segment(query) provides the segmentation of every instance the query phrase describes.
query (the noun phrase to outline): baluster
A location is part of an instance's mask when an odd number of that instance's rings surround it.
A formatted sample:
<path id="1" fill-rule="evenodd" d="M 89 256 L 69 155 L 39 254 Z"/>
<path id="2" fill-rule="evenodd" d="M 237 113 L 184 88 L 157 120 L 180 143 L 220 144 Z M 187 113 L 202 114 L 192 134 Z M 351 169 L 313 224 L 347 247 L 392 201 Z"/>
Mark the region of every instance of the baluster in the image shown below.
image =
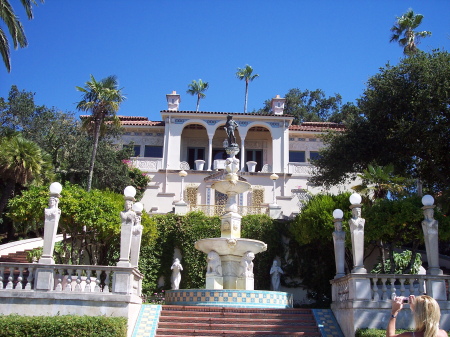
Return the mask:
<path id="1" fill-rule="evenodd" d="M 6 289 L 13 289 L 13 279 L 14 275 L 15 267 L 9 267 L 9 273 L 8 282 L 6 286 Z"/>
<path id="2" fill-rule="evenodd" d="M 405 293 L 406 289 L 404 285 L 404 284 L 406 280 L 405 278 L 401 278 L 399 279 L 400 283 L 400 295 L 404 297 L 405 297 Z"/>
<path id="3" fill-rule="evenodd" d="M 32 267 L 28 267 L 28 274 L 26 286 L 25 285 L 25 290 L 32 290 L 33 286 L 34 274 L 34 268 Z"/>
<path id="4" fill-rule="evenodd" d="M 61 292 L 63 290 L 62 285 L 62 281 L 64 270 L 63 268 L 57 268 L 55 269 L 56 273 L 57 284 L 55 288 L 55 291 Z"/>
<path id="5" fill-rule="evenodd" d="M 84 292 L 91 292 L 91 275 L 92 271 L 89 269 L 87 269 L 86 272 L 86 284 L 84 290 Z"/>
<path id="6" fill-rule="evenodd" d="M 109 280 L 111 271 L 107 270 L 105 272 L 106 277 L 105 278 L 105 282 L 104 280 L 105 284 L 103 290 L 104 293 L 109 293 Z"/>
<path id="7" fill-rule="evenodd" d="M 96 270 L 96 281 L 95 279 L 96 285 L 94 289 L 94 292 L 101 292 L 100 283 L 101 285 L 101 270 Z"/>
<path id="8" fill-rule="evenodd" d="M 376 277 L 374 278 L 373 279 L 373 301 L 374 301 L 378 302 L 379 300 L 379 296 L 377 282 L 378 279 Z"/>
<path id="9" fill-rule="evenodd" d="M 77 269 L 76 271 L 77 275 L 75 290 L 76 292 L 80 292 L 82 291 L 81 284 L 81 275 L 82 271 L 81 269 Z"/>
<path id="10" fill-rule="evenodd" d="M 424 294 L 425 292 L 425 286 L 426 280 L 425 278 L 423 279 L 419 279 L 419 294 Z"/>
<path id="11" fill-rule="evenodd" d="M 69 269 L 69 267 L 67 270 L 68 274 L 67 283 L 65 289 L 66 292 L 71 292 L 72 290 L 72 279 L 73 269 Z"/>
<path id="12" fill-rule="evenodd" d="M 23 283 L 22 285 L 23 277 L 23 272 L 24 268 L 22 267 L 18 267 L 19 275 L 17 279 L 17 282 L 15 288 L 17 290 L 23 290 Z"/>
<path id="13" fill-rule="evenodd" d="M 409 290 L 409 294 L 411 295 L 415 295 L 415 291 L 414 284 L 415 279 L 413 278 L 410 279 Z"/>
<path id="14" fill-rule="evenodd" d="M 397 290 L 395 286 L 395 282 L 396 280 L 395 278 L 391 278 L 389 279 L 391 283 L 391 294 L 394 293 L 396 294 L 396 290 Z"/>
<path id="15" fill-rule="evenodd" d="M 0 268 L 0 290 L 3 290 L 4 288 L 3 279 L 4 281 L 4 268 L 2 265 Z"/>
<path id="16" fill-rule="evenodd" d="M 381 278 L 382 284 L 382 300 L 385 300 L 390 299 L 390 295 L 387 294 L 387 288 L 386 284 L 387 282 L 387 278 Z"/>

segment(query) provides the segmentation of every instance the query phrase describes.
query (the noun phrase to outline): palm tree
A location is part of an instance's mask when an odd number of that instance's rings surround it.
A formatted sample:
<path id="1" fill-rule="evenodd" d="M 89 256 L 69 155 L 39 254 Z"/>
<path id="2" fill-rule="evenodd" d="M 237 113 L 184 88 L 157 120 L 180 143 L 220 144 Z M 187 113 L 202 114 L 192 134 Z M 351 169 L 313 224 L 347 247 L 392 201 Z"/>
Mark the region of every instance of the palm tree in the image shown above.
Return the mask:
<path id="1" fill-rule="evenodd" d="M 209 87 L 209 86 L 208 82 L 204 82 L 200 79 L 199 78 L 198 82 L 194 80 L 188 85 L 188 88 L 187 93 L 193 95 L 191 96 L 197 95 L 197 100 L 196 109 L 197 113 L 199 111 L 199 107 L 200 99 L 204 98 L 206 96 L 204 93 Z"/>
<path id="2" fill-rule="evenodd" d="M 28 45 L 24 30 L 22 25 L 8 0 L 0 0 L 0 18 L 6 26 L 13 41 L 14 49 L 18 49 L 18 47 L 24 48 Z M 10 49 L 8 40 L 5 31 L 0 27 L 0 54 L 2 55 L 3 61 L 9 73 L 11 71 L 10 54 Z M 26 12 L 28 19 L 33 19 L 32 4 L 38 5 L 37 4 L 36 0 L 20 0 Z M 45 0 L 41 0 L 42 4 Z"/>
<path id="3" fill-rule="evenodd" d="M 398 17 L 395 25 L 390 29 L 393 33 L 391 37 L 390 42 L 398 41 L 399 45 L 403 47 L 405 55 L 412 55 L 416 53 L 419 49 L 417 48 L 420 38 L 431 36 L 431 32 L 427 31 L 423 31 L 419 32 L 414 30 L 422 23 L 423 15 L 419 14 L 415 14 L 413 10 L 409 9 L 407 12 L 400 17 Z"/>
<path id="4" fill-rule="evenodd" d="M 40 176 L 45 171 L 49 169 L 48 157 L 36 143 L 25 139 L 19 135 L 16 134 L 9 137 L 3 137 L 0 141 L 0 177 L 4 184 L 0 201 L 0 214 L 2 214 L 6 206 L 8 201 L 12 196 L 17 184 L 24 186 L 28 184 Z"/>
<path id="5" fill-rule="evenodd" d="M 107 119 L 116 119 L 116 113 L 125 98 L 122 94 L 122 89 L 118 89 L 118 82 L 116 76 L 112 75 L 98 81 L 91 74 L 91 80 L 87 82 L 84 87 L 76 87 L 78 91 L 83 92 L 83 98 L 77 105 L 77 109 L 84 111 L 90 111 L 91 115 L 85 120 L 85 125 L 93 125 L 93 135 L 94 141 L 89 171 L 87 186 L 87 191 L 91 190 L 94 168 L 101 128 Z"/>
<path id="6" fill-rule="evenodd" d="M 248 112 L 247 111 L 248 92 L 248 88 L 249 82 L 260 76 L 257 74 L 253 74 L 253 69 L 251 66 L 247 65 L 243 68 L 238 68 L 237 72 L 236 73 L 236 77 L 240 79 L 241 80 L 245 80 L 245 96 L 244 109 L 244 113 Z"/>

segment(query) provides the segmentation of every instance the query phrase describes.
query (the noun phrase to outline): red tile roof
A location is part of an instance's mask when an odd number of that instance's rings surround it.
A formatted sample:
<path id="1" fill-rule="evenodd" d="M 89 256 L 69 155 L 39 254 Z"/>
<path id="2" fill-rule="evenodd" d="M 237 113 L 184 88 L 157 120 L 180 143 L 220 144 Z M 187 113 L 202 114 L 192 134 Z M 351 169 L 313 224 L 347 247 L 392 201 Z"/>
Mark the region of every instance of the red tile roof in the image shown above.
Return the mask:
<path id="1" fill-rule="evenodd" d="M 245 116 L 249 115 L 250 116 L 257 116 L 278 117 L 276 118 L 285 117 L 294 117 L 291 115 L 286 115 L 288 114 L 281 115 L 265 114 L 257 113 L 253 113 L 225 112 L 212 112 L 198 111 L 200 112 L 194 111 L 189 111 L 169 110 L 162 110 L 161 113 L 171 113 L 192 114 L 211 114 L 224 115 Z"/>
<path id="2" fill-rule="evenodd" d="M 343 124 L 327 122 L 305 122 L 299 125 L 291 125 L 288 130 L 295 131 L 303 131 L 322 132 L 331 129 L 335 131 L 345 131 L 345 127 Z"/>

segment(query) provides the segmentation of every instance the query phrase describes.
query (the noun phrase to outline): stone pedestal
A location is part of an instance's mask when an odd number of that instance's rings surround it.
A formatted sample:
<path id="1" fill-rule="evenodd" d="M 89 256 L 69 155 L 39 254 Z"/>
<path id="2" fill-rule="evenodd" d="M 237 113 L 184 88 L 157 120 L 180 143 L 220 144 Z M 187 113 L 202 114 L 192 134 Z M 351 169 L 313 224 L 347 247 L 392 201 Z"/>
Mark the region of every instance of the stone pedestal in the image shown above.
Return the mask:
<path id="1" fill-rule="evenodd" d="M 60 214 L 56 214 L 52 220 L 45 220 L 44 227 L 44 237 L 43 250 L 40 260 L 39 258 L 39 263 L 44 264 L 55 264 L 53 257 L 53 253 L 56 240 L 56 236 Z"/>
<path id="2" fill-rule="evenodd" d="M 269 207 L 269 216 L 273 219 L 279 219 L 281 216 L 282 215 L 281 206 L 280 206 L 276 204 L 270 204 Z"/>
<path id="3" fill-rule="evenodd" d="M 240 238 L 241 236 L 241 221 L 242 217 L 237 213 L 233 212 L 228 212 L 221 216 L 221 237 L 228 238 Z"/>
<path id="4" fill-rule="evenodd" d="M 54 280 L 53 269 L 49 268 L 37 268 L 36 271 L 35 284 L 34 289 L 37 290 L 48 291 L 52 291 L 54 287 Z"/>
<path id="5" fill-rule="evenodd" d="M 132 225 L 122 225 L 121 232 L 120 256 L 120 258 L 117 264 L 118 267 L 131 267 L 130 258 L 131 245 L 132 235 Z"/>
<path id="6" fill-rule="evenodd" d="M 241 256 L 227 255 L 225 256 L 221 256 L 222 268 L 223 283 L 224 289 L 236 289 L 237 282 L 240 266 Z"/>
<path id="7" fill-rule="evenodd" d="M 113 284 L 114 285 L 113 290 L 114 293 L 123 294 L 132 294 L 134 275 L 130 272 L 118 271 L 114 273 L 114 277 Z"/>
<path id="8" fill-rule="evenodd" d="M 206 276 L 206 285 L 205 289 L 223 289 L 223 277 L 215 276 Z"/>
<path id="9" fill-rule="evenodd" d="M 349 280 L 349 300 L 371 300 L 371 286 L 370 279 L 366 278 L 362 278 L 354 277 Z"/>
<path id="10" fill-rule="evenodd" d="M 188 205 L 187 203 L 183 201 L 179 201 L 174 204 L 175 206 L 175 214 L 180 215 L 185 215 L 187 213 L 188 209 Z"/>
<path id="11" fill-rule="evenodd" d="M 447 301 L 445 280 L 427 280 L 426 284 L 427 290 L 427 294 L 434 298 L 435 300 L 440 301 Z"/>
<path id="12" fill-rule="evenodd" d="M 252 277 L 239 277 L 237 280 L 236 289 L 245 290 L 254 290 L 254 278 Z"/>

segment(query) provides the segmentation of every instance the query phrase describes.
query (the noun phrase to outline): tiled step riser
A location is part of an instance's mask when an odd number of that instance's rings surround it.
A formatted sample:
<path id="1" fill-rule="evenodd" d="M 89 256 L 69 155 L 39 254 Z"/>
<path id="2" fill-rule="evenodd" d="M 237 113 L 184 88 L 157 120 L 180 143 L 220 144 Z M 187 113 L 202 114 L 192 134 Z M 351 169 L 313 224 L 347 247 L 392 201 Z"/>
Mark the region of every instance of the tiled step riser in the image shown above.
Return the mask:
<path id="1" fill-rule="evenodd" d="M 318 337 L 322 337 L 320 333 L 298 332 L 267 331 L 231 331 L 193 330 L 188 330 L 181 332 L 178 330 L 173 331 L 169 330 L 165 331 L 160 331 L 159 328 L 156 336 L 167 336 L 176 337 L 187 336 L 194 337 L 192 336 L 203 337 L 209 336 L 225 337 L 240 336 L 238 337 L 259 336 L 270 336 L 274 337 L 279 336 L 299 336 Z"/>
<path id="2" fill-rule="evenodd" d="M 209 330 L 240 331 L 242 330 L 247 331 L 274 331 L 297 332 L 316 332 L 319 330 L 315 327 L 301 326 L 292 326 L 286 325 L 282 326 L 252 325 L 251 326 L 238 324 L 234 325 L 229 325 L 213 324 L 209 325 L 201 324 L 160 324 L 158 325 L 158 329 L 170 329 L 174 330 L 187 329 Z"/>
<path id="3" fill-rule="evenodd" d="M 187 324 L 191 323 L 198 324 L 236 324 L 236 322 L 246 325 L 302 325 L 315 324 L 315 320 L 288 320 L 280 319 L 276 320 L 268 319 L 257 319 L 253 320 L 228 318 L 202 318 L 198 317 L 194 318 L 181 317 L 177 317 L 176 321 L 178 325 L 179 324 Z M 173 323 L 175 318 L 161 317 L 159 321 L 161 323 Z"/>

